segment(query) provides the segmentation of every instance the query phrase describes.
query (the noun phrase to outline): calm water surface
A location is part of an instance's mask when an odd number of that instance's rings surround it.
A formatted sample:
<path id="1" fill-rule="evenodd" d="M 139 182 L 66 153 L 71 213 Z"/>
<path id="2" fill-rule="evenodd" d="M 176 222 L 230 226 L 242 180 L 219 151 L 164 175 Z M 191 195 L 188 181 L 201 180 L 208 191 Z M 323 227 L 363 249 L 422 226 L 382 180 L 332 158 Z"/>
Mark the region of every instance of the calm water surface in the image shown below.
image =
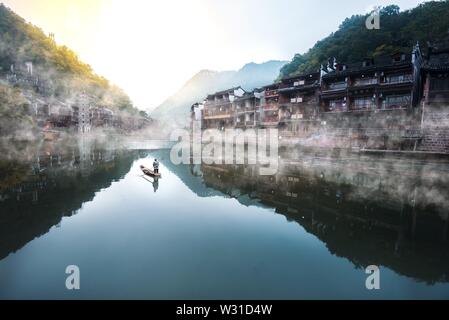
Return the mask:
<path id="1" fill-rule="evenodd" d="M 331 159 L 313 156 L 300 159 L 281 159 L 280 173 L 272 177 L 260 177 L 255 166 L 174 166 L 169 162 L 168 151 L 126 152 L 93 150 L 86 153 L 64 155 L 47 153 L 34 158 L 22 168 L 3 163 L 2 186 L 0 194 L 0 299 L 46 299 L 111 298 L 164 299 L 360 299 L 449 298 L 449 260 L 447 188 L 449 165 L 416 161 L 365 159 Z M 68 291 L 65 287 L 67 265 L 78 265 L 81 271 L 81 291 Z M 365 268 L 373 264 L 381 268 L 381 291 L 367 291 Z M 161 159 L 162 179 L 157 181 L 142 177 L 139 164 L 151 165 L 153 157 Z"/>

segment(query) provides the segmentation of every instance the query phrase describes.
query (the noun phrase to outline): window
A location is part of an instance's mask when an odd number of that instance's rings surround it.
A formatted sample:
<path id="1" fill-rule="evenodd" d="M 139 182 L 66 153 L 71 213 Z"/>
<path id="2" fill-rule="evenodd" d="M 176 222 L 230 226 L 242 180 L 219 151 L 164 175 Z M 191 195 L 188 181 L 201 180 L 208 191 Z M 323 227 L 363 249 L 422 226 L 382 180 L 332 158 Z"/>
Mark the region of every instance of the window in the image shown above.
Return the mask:
<path id="1" fill-rule="evenodd" d="M 383 102 L 382 107 L 385 108 L 396 108 L 407 107 L 410 105 L 411 101 L 411 96 L 409 95 L 396 95 L 394 96 L 387 96 Z"/>
<path id="2" fill-rule="evenodd" d="M 303 98 L 301 97 L 294 97 L 290 99 L 290 102 L 293 103 L 301 103 L 303 102 Z"/>
<path id="3" fill-rule="evenodd" d="M 354 81 L 354 86 L 360 86 L 376 84 L 378 83 L 377 78 L 373 77 L 363 77 L 361 78 L 356 78 Z"/>
<path id="4" fill-rule="evenodd" d="M 343 111 L 347 111 L 347 106 L 345 101 L 343 100 L 332 100 L 330 101 L 329 102 L 329 110 L 330 112 Z"/>
<path id="5" fill-rule="evenodd" d="M 342 82 L 338 82 L 329 84 L 329 89 L 333 90 L 342 89 L 347 87 L 347 83 L 344 81 Z"/>
<path id="6" fill-rule="evenodd" d="M 353 109 L 370 109 L 374 107 L 373 99 L 370 97 L 363 97 L 361 98 L 356 98 L 354 101 L 353 105 Z"/>
<path id="7" fill-rule="evenodd" d="M 408 82 L 412 81 L 412 75 L 410 74 L 397 74 L 395 75 L 389 75 L 385 77 L 385 83 L 391 84 Z"/>

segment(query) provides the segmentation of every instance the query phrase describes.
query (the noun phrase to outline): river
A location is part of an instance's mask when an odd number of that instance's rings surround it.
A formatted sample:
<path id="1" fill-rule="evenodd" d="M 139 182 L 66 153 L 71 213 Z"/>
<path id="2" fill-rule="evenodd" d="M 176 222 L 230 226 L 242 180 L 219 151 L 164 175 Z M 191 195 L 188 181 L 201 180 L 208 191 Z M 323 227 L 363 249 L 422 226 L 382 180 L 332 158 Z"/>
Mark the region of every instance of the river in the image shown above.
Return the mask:
<path id="1" fill-rule="evenodd" d="M 449 271 L 448 198 L 449 164 L 443 160 L 417 160 L 353 155 L 334 157 L 330 155 L 309 154 L 297 159 L 281 154 L 278 175 L 260 177 L 255 166 L 193 165 L 174 166 L 169 160 L 169 150 L 104 150 L 92 148 L 60 151 L 51 149 L 28 155 L 26 161 L 2 160 L 0 166 L 0 298 L 5 299 L 429 299 L 449 299 Z M 365 268 L 371 265 L 380 267 L 380 290 L 367 290 Z M 66 285 L 66 267 L 76 265 L 80 271 L 80 290 L 67 290 Z M 162 178 L 156 181 L 141 174 L 140 164 L 150 166 L 154 158 L 160 159 Z"/>

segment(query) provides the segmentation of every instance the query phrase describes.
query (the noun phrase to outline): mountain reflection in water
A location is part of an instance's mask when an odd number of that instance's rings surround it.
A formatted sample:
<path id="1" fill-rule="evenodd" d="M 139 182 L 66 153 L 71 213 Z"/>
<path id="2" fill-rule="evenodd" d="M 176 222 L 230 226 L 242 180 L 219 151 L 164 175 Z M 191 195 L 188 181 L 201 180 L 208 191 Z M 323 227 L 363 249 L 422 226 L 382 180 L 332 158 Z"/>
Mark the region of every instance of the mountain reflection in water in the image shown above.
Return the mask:
<path id="1" fill-rule="evenodd" d="M 280 159 L 279 173 L 274 176 L 261 176 L 257 166 L 221 165 L 174 166 L 168 161 L 163 163 L 172 170 L 199 196 L 215 196 L 219 190 L 223 196 L 237 199 L 242 205 L 274 208 L 276 213 L 284 215 L 288 220 L 297 222 L 306 230 L 324 242 L 331 253 L 348 259 L 357 267 L 380 265 L 390 268 L 398 273 L 430 284 L 449 281 L 449 245 L 448 241 L 449 217 L 449 164 L 437 160 L 431 161 L 375 158 L 363 156 L 349 157 L 307 156 L 300 160 L 290 159 L 288 154 L 283 154 Z M 160 158 L 169 159 L 168 154 L 159 154 Z"/>
<path id="2" fill-rule="evenodd" d="M 149 161 L 154 158 L 160 159 L 164 169 L 170 171 L 195 194 L 196 199 L 216 197 L 236 199 L 243 207 L 270 208 L 290 221 L 298 224 L 324 244 L 332 255 L 349 260 L 355 268 L 362 269 L 370 265 L 384 266 L 399 274 L 429 285 L 449 283 L 448 200 L 449 164 L 439 160 L 428 161 L 392 158 L 378 158 L 355 155 L 341 155 L 336 158 L 325 155 L 309 154 L 295 160 L 288 154 L 281 154 L 279 173 L 273 176 L 259 176 L 257 166 L 197 165 L 187 165 L 175 166 L 169 161 L 169 150 L 151 151 L 108 150 L 92 146 L 61 151 L 57 149 L 40 149 L 22 162 L 7 160 L 0 160 L 0 261 L 21 250 L 24 246 L 58 226 L 63 218 L 75 215 L 86 203 L 94 201 L 97 193 L 110 187 L 113 182 L 121 181 L 140 160 Z M 173 181 L 164 180 L 167 173 L 162 172 L 162 179 L 147 184 L 152 193 L 159 193 L 161 188 L 173 186 Z M 178 191 L 172 189 L 174 200 Z"/>
<path id="3" fill-rule="evenodd" d="M 132 162 L 139 157 L 138 152 L 107 150 L 97 150 L 90 147 L 84 148 L 73 147 L 68 151 L 65 147 L 62 154 L 52 148 L 40 150 L 30 161 L 22 162 L 0 160 L 0 260 L 17 251 L 30 241 L 46 233 L 54 226 L 58 226 L 62 218 L 72 216 L 81 208 L 83 204 L 94 199 L 96 192 L 109 187 L 112 182 L 120 180 L 129 172 Z"/>

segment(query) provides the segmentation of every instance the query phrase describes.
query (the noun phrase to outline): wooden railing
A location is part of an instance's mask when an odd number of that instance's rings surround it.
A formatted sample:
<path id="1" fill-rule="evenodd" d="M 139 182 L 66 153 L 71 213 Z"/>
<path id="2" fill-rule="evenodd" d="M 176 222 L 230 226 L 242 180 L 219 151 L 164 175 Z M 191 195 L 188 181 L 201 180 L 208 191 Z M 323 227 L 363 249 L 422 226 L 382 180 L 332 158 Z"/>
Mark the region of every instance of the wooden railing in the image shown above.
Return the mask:
<path id="1" fill-rule="evenodd" d="M 378 79 L 376 78 L 367 78 L 363 79 L 356 79 L 353 84 L 353 86 L 362 86 L 378 84 Z"/>
<path id="2" fill-rule="evenodd" d="M 326 85 L 323 91 L 330 91 L 337 90 L 346 89 L 348 86 L 346 82 L 341 82 L 337 83 L 333 83 Z"/>
<path id="3" fill-rule="evenodd" d="M 277 96 L 279 95 L 278 90 L 267 90 L 265 93 L 265 97 L 270 97 Z"/>

